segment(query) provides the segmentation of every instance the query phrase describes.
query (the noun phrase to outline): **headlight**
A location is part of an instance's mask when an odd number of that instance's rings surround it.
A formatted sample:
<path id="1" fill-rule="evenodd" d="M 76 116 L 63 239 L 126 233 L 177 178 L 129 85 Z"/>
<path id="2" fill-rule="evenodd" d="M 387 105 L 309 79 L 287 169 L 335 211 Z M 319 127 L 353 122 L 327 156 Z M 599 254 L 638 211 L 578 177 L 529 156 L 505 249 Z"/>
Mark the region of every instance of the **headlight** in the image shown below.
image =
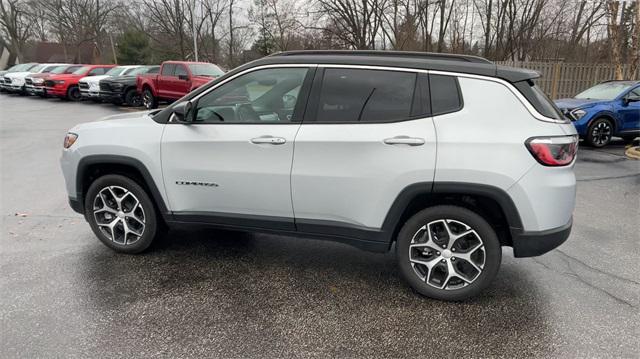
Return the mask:
<path id="1" fill-rule="evenodd" d="M 571 110 L 571 114 L 575 120 L 578 120 L 585 116 L 588 113 L 584 110 L 580 109 L 576 109 L 572 111 Z"/>
<path id="2" fill-rule="evenodd" d="M 12 81 L 13 86 L 14 85 L 23 85 L 24 83 L 24 79 L 22 78 L 17 78 Z"/>
<path id="3" fill-rule="evenodd" d="M 70 132 L 66 134 L 64 141 L 64 148 L 67 149 L 73 145 L 76 141 L 78 137 L 78 135 L 73 133 L 70 133 Z"/>
<path id="4" fill-rule="evenodd" d="M 44 82 L 44 79 L 42 78 L 36 78 L 31 81 L 35 84 L 40 84 Z"/>
<path id="5" fill-rule="evenodd" d="M 111 88 L 116 89 L 121 89 L 125 86 L 123 84 L 119 83 L 112 83 L 111 86 Z"/>
<path id="6" fill-rule="evenodd" d="M 66 82 L 63 80 L 54 80 L 53 83 L 56 84 L 63 84 Z"/>

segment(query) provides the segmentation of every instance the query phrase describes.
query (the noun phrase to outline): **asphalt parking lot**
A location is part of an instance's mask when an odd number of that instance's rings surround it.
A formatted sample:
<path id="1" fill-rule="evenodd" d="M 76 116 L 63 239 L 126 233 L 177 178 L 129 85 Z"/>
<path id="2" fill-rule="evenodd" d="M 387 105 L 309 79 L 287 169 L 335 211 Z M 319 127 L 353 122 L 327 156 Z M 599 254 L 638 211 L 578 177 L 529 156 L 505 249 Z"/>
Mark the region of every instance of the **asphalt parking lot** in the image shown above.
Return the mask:
<path id="1" fill-rule="evenodd" d="M 392 254 L 370 254 L 342 244 L 306 239 L 211 230 L 171 231 L 152 251 L 139 256 L 117 255 L 97 241 L 84 219 L 69 208 L 58 161 L 65 132 L 75 124 L 124 111 L 108 104 L 73 103 L 0 94 L 0 196 L 2 223 L 0 245 L 0 357 L 344 357 L 620 357 L 637 358 L 640 315 L 640 162 L 625 158 L 621 143 L 600 151 L 581 149 L 576 167 L 579 182 L 573 232 L 565 245 L 539 258 L 514 259 L 510 249 L 505 249 L 501 270 L 492 286 L 479 297 L 465 303 L 445 303 L 418 297 L 402 282 Z"/>

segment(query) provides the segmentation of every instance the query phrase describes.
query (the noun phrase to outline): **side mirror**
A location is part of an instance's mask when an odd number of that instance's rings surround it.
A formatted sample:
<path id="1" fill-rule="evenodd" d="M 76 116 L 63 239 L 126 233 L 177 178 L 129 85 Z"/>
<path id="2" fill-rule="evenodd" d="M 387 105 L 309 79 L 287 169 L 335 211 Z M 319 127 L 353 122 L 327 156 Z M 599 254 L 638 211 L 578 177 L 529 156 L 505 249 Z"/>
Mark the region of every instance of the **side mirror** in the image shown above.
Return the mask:
<path id="1" fill-rule="evenodd" d="M 189 80 L 189 79 L 188 75 L 178 75 L 178 79 L 180 80 L 184 80 L 185 81 Z"/>
<path id="2" fill-rule="evenodd" d="M 184 101 L 177 104 L 172 108 L 173 112 L 170 119 L 170 122 L 185 123 L 192 123 L 192 110 L 193 106 L 190 101 Z"/>
<path id="3" fill-rule="evenodd" d="M 636 95 L 633 95 L 631 94 L 624 98 L 624 102 L 626 106 L 627 105 L 632 102 L 639 102 L 640 100 L 640 96 Z"/>

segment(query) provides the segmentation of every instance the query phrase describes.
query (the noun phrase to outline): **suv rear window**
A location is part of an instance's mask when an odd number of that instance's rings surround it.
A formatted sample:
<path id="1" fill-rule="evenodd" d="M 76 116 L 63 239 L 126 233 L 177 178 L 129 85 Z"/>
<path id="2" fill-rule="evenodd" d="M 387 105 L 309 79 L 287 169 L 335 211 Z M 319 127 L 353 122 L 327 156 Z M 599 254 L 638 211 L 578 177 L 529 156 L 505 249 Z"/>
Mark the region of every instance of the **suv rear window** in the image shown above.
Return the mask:
<path id="1" fill-rule="evenodd" d="M 416 73 L 379 70 L 353 69 L 327 68 L 324 72 L 320 93 L 316 121 L 321 122 L 339 123 L 368 122 L 385 122 L 409 118 L 411 114 L 412 102 L 416 78 Z"/>
<path id="2" fill-rule="evenodd" d="M 454 112 L 461 109 L 463 103 L 458 83 L 457 78 L 453 76 L 437 75 L 429 75 L 429 82 L 431 98 L 431 105 L 432 115 L 439 115 Z"/>
<path id="3" fill-rule="evenodd" d="M 521 81 L 513 84 L 525 97 L 538 112 L 546 117 L 559 120 L 564 119 L 566 120 L 560 111 L 555 105 L 544 93 L 532 80 L 527 80 L 525 81 Z"/>

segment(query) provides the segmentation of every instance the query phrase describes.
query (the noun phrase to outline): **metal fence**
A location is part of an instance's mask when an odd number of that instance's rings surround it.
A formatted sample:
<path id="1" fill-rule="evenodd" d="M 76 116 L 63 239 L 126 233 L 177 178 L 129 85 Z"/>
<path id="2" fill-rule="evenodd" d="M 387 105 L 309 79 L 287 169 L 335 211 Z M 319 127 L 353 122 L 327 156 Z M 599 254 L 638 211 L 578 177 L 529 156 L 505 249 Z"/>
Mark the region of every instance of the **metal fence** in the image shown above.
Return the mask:
<path id="1" fill-rule="evenodd" d="M 611 64 L 560 63 L 546 62 L 497 62 L 501 65 L 519 67 L 534 70 L 542 74 L 542 77 L 535 81 L 545 92 L 549 96 L 553 99 L 572 97 L 582 91 L 600 82 L 614 79 L 615 70 L 615 66 Z M 623 65 L 623 75 L 624 79 L 631 79 L 630 69 L 630 65 Z"/>

